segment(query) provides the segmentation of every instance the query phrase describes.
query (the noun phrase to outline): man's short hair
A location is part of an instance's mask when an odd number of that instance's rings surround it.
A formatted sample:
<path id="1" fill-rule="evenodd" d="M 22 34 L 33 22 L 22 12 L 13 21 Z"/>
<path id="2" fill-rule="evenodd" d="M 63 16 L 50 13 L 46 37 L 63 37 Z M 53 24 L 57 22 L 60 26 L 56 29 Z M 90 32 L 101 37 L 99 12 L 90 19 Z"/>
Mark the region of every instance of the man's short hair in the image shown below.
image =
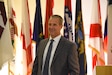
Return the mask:
<path id="1" fill-rule="evenodd" d="M 49 18 L 58 18 L 59 20 L 59 24 L 61 24 L 62 26 L 63 22 L 63 18 L 59 15 L 53 15 Z"/>

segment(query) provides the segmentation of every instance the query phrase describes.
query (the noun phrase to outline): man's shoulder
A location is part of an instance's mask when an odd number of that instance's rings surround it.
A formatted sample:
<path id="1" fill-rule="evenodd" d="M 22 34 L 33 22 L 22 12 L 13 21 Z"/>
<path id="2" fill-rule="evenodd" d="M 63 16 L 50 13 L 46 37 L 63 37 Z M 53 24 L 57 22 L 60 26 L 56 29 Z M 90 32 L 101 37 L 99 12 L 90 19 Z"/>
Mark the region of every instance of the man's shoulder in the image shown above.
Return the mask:
<path id="1" fill-rule="evenodd" d="M 64 41 L 66 42 L 64 43 L 71 44 L 77 44 L 74 42 L 70 41 L 64 37 L 62 35 L 61 39 Z"/>
<path id="2" fill-rule="evenodd" d="M 43 39 L 39 42 L 45 42 L 49 40 L 48 38 L 44 38 L 46 39 Z"/>

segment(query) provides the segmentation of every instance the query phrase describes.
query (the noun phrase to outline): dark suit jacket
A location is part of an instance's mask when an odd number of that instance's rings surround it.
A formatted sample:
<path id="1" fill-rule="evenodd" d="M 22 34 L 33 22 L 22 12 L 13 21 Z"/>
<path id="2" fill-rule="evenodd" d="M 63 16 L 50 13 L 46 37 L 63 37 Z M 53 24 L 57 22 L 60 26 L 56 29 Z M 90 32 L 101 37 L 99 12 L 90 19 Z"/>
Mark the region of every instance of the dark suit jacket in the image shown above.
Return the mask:
<path id="1" fill-rule="evenodd" d="M 51 65 L 51 69 L 50 67 L 51 71 L 51 75 L 68 75 L 68 73 L 71 75 L 79 75 L 80 70 L 79 67 L 79 62 L 77 48 L 75 44 L 76 43 L 73 43 L 67 40 L 63 37 L 61 37 L 61 38 L 55 52 L 55 54 L 53 58 L 52 64 Z M 49 39 L 46 39 L 42 40 L 39 44 L 38 49 L 37 53 L 38 52 L 33 65 L 32 75 L 42 75 L 41 72 L 42 74 L 42 69 L 43 55 L 45 48 Z"/>

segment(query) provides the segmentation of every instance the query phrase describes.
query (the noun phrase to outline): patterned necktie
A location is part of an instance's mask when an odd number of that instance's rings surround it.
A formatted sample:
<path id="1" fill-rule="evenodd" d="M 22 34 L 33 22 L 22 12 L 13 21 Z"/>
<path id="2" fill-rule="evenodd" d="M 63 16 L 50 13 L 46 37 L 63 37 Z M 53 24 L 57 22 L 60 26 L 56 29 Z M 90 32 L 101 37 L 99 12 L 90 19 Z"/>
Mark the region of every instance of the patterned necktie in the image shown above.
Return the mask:
<path id="1" fill-rule="evenodd" d="M 52 39 L 49 46 L 46 58 L 43 71 L 43 75 L 50 75 L 48 74 L 49 68 L 49 62 L 51 54 L 52 46 L 54 40 Z"/>

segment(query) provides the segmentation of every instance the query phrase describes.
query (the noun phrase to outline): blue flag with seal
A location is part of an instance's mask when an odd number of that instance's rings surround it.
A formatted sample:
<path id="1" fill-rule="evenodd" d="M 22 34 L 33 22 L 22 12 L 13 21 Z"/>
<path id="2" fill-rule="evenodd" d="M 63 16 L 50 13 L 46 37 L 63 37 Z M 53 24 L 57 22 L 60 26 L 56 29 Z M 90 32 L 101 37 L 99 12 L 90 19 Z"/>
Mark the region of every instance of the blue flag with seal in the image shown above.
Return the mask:
<path id="1" fill-rule="evenodd" d="M 86 60 L 85 47 L 85 42 L 84 31 L 83 22 L 82 15 L 81 4 L 81 0 L 76 0 L 76 9 L 75 22 L 75 41 L 78 47 L 79 60 L 80 68 L 80 75 L 86 75 L 87 73 L 87 64 Z"/>

